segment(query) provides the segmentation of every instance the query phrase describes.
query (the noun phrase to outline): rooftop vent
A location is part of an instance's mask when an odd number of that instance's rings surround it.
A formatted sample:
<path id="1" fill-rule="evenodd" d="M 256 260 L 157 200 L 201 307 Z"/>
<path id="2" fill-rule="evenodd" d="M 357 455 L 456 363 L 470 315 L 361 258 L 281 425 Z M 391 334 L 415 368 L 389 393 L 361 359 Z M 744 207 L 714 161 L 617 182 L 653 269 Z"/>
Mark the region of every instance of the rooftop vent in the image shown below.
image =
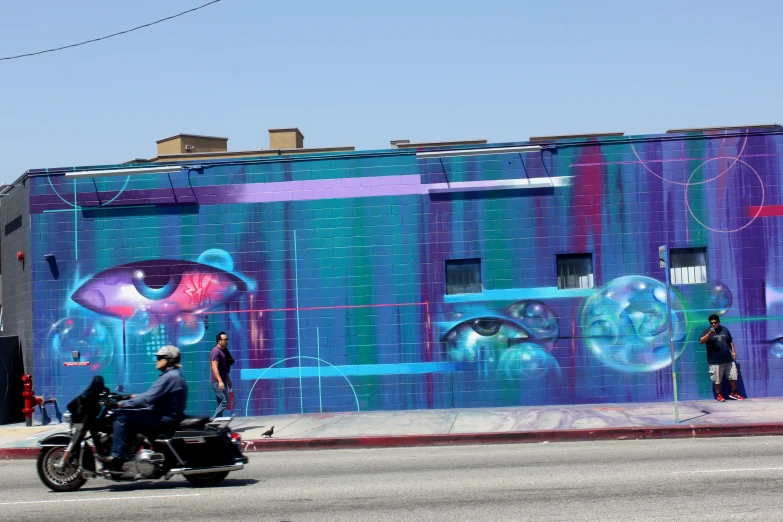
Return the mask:
<path id="1" fill-rule="evenodd" d="M 269 129 L 269 133 L 270 149 L 300 149 L 304 148 L 303 142 L 304 137 L 298 128 L 283 128 L 281 129 Z"/>
<path id="2" fill-rule="evenodd" d="M 157 155 L 160 156 L 182 154 L 188 153 L 221 152 L 227 151 L 227 146 L 228 138 L 190 134 L 178 134 L 157 141 Z"/>

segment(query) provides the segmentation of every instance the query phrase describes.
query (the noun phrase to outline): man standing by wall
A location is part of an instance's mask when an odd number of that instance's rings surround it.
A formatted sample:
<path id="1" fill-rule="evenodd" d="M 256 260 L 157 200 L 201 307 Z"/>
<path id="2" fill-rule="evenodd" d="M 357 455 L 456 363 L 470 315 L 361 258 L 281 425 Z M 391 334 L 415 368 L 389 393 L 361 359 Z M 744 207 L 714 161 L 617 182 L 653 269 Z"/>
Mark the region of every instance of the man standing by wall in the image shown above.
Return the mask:
<path id="1" fill-rule="evenodd" d="M 212 419 L 219 417 L 223 415 L 228 405 L 228 390 L 232 387 L 232 383 L 228 373 L 229 367 L 226 354 L 229 339 L 225 332 L 219 332 L 216 337 L 217 344 L 211 351 L 209 356 L 210 366 L 210 383 L 216 397 L 217 405 L 214 413 Z"/>
<path id="2" fill-rule="evenodd" d="M 729 381 L 732 390 L 728 398 L 736 400 L 745 400 L 737 391 L 737 368 L 735 363 L 736 353 L 732 336 L 728 328 L 721 326 L 719 317 L 713 314 L 709 317 L 710 327 L 703 332 L 699 340 L 700 344 L 706 344 L 707 356 L 711 378 L 716 392 L 716 399 L 720 402 L 725 401 L 721 393 L 721 384 L 725 376 Z"/>

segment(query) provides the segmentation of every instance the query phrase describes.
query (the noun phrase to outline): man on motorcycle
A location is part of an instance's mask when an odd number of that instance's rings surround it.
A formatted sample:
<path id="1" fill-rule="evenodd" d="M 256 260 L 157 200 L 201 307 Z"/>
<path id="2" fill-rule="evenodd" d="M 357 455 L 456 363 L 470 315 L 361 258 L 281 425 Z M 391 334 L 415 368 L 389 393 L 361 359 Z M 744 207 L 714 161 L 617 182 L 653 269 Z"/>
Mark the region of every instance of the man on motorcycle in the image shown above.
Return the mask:
<path id="1" fill-rule="evenodd" d="M 138 432 L 154 438 L 185 418 L 185 409 L 187 398 L 187 386 L 181 371 L 179 362 L 181 355 L 180 351 L 176 346 L 166 345 L 156 352 L 156 368 L 162 373 L 148 391 L 142 394 L 131 396 L 131 399 L 120 402 L 113 423 L 113 438 L 110 464 L 112 471 L 121 471 L 124 463 L 128 458 L 128 435 L 135 436 Z"/>

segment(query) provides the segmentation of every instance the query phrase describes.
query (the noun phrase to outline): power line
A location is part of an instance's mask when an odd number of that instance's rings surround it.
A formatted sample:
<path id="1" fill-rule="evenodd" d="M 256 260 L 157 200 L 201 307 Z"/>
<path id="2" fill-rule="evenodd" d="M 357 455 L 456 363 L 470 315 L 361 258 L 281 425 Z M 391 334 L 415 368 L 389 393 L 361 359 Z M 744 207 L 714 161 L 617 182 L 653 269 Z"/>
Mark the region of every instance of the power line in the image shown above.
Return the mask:
<path id="1" fill-rule="evenodd" d="M 55 48 L 13 56 L 0 58 L 0 61 L 19 59 L 67 49 L 84 45 L 96 42 L 132 32 L 144 28 L 169 20 L 173 19 L 198 10 L 219 2 L 223 0 L 214 0 L 192 9 L 164 18 L 120 32 L 115 33 L 105 36 L 77 43 Z"/>

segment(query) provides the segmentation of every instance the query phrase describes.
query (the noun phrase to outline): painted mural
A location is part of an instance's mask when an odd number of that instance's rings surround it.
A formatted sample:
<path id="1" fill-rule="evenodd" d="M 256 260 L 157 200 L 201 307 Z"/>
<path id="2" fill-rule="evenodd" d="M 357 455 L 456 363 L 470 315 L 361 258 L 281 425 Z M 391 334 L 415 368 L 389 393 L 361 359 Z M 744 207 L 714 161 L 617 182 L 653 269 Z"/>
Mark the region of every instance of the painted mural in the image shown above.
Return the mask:
<path id="1" fill-rule="evenodd" d="M 152 354 L 165 343 L 180 346 L 190 388 L 189 413 L 207 413 L 213 409 L 207 355 L 221 330 L 230 335 L 237 415 L 671 400 L 672 392 L 671 330 L 675 351 L 680 399 L 712 398 L 705 354 L 697 342 L 711 312 L 720 314 L 737 341 L 743 390 L 750 398 L 783 394 L 779 371 L 783 363 L 783 212 L 781 151 L 783 132 L 749 131 L 556 142 L 534 153 L 423 160 L 407 150 L 201 164 L 174 175 L 70 179 L 65 170 L 31 171 L 34 324 L 36 385 L 44 394 L 65 399 L 77 394 L 96 372 L 128 390 L 144 389 L 156 376 Z M 670 316 L 664 274 L 658 263 L 658 246 L 707 248 L 707 283 L 672 286 Z M 483 291 L 478 294 L 445 295 L 444 260 L 481 258 Z M 594 260 L 594 288 L 557 289 L 555 257 L 564 253 L 591 253 Z"/>

